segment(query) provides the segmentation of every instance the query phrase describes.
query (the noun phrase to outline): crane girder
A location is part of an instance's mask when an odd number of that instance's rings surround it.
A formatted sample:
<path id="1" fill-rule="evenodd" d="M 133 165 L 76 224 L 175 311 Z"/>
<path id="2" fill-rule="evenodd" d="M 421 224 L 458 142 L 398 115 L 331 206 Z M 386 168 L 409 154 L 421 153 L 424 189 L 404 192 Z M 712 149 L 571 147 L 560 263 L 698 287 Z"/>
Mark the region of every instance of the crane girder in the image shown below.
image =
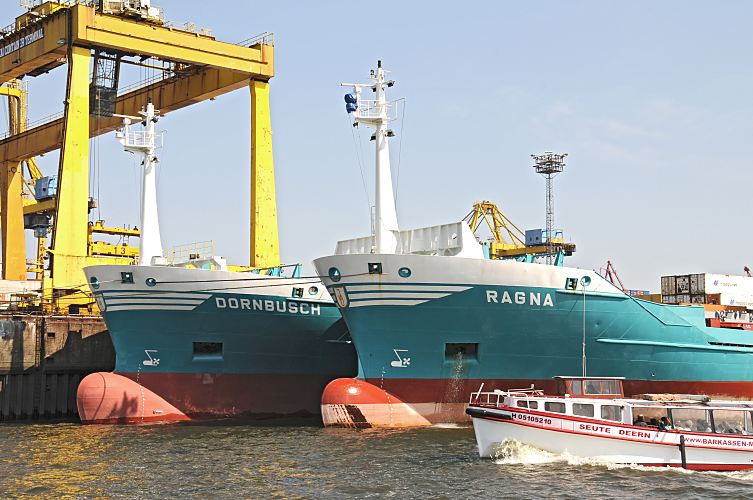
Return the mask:
<path id="1" fill-rule="evenodd" d="M 151 97 L 155 105 L 162 115 L 217 96 L 248 86 L 248 76 L 240 73 L 213 68 L 205 68 L 189 76 L 171 78 L 125 93 L 117 98 L 116 113 L 131 116 L 137 115 L 147 97 Z M 10 136 L 0 141 L 0 159 L 4 158 L 10 161 L 18 161 L 50 152 L 62 148 L 63 120 L 62 117 L 29 129 L 22 133 Z M 122 126 L 122 118 L 89 117 L 89 136 L 94 137 L 110 132 Z"/>

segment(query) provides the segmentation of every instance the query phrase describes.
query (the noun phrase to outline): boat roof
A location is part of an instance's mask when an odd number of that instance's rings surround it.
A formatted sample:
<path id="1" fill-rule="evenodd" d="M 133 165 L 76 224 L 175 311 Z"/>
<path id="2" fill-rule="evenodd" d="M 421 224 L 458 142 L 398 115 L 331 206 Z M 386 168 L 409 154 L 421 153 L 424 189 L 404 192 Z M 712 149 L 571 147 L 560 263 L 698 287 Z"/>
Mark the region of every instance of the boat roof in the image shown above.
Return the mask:
<path id="1" fill-rule="evenodd" d="M 551 378 L 555 379 L 569 379 L 592 380 L 625 380 L 625 377 L 618 377 L 596 376 L 565 376 L 559 375 Z"/>
<path id="2" fill-rule="evenodd" d="M 679 399 L 675 400 L 665 400 L 661 401 L 619 397 L 611 398 L 580 396 L 536 394 L 527 394 L 510 392 L 509 396 L 516 399 L 525 400 L 544 399 L 566 401 L 577 403 L 615 404 L 623 404 L 632 407 L 652 407 L 693 409 L 738 410 L 753 409 L 753 401 L 717 400 L 702 401 L 684 400 Z"/>

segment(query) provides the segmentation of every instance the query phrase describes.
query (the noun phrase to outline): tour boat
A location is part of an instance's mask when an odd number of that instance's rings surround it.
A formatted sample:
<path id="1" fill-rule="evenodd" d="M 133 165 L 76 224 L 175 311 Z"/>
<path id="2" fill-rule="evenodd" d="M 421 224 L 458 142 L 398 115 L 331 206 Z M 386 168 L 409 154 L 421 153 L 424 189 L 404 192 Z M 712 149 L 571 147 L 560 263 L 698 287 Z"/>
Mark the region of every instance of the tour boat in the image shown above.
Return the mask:
<path id="1" fill-rule="evenodd" d="M 557 395 L 548 395 L 534 389 L 482 392 L 483 387 L 473 394 L 466 412 L 472 419 L 480 457 L 493 458 L 504 441 L 516 441 L 556 454 L 565 454 L 619 464 L 680 467 L 689 469 L 723 471 L 753 469 L 753 401 L 736 401 L 714 400 L 699 395 L 647 394 L 635 399 L 624 398 L 621 378 L 593 377 L 555 377 Z"/>

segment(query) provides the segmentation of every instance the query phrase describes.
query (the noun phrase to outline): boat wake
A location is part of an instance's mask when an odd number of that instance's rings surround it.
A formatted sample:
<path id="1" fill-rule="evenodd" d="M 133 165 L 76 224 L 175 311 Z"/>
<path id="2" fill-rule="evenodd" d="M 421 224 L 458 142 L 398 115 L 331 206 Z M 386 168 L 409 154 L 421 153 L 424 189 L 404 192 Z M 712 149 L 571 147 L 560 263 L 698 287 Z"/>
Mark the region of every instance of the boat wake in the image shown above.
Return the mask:
<path id="1" fill-rule="evenodd" d="M 494 463 L 502 465 L 519 464 L 542 464 L 556 462 L 563 462 L 567 461 L 566 456 L 553 454 L 515 440 L 505 440 L 497 445 L 493 454 L 492 459 Z"/>
<path id="2" fill-rule="evenodd" d="M 469 429 L 473 427 L 469 424 L 449 423 L 439 423 L 429 426 L 433 429 Z"/>
<path id="3" fill-rule="evenodd" d="M 500 465 L 534 465 L 554 463 L 560 463 L 575 466 L 584 466 L 603 467 L 611 470 L 628 469 L 637 471 L 657 473 L 655 472 L 665 473 L 669 471 L 676 474 L 698 474 L 722 476 L 744 481 L 753 481 L 753 471 L 718 472 L 714 471 L 699 471 L 687 470 L 675 467 L 668 468 L 662 467 L 652 467 L 628 464 L 619 464 L 599 459 L 574 456 L 567 453 L 559 454 L 554 454 L 514 440 L 506 440 L 498 445 L 492 457 L 494 463 Z"/>

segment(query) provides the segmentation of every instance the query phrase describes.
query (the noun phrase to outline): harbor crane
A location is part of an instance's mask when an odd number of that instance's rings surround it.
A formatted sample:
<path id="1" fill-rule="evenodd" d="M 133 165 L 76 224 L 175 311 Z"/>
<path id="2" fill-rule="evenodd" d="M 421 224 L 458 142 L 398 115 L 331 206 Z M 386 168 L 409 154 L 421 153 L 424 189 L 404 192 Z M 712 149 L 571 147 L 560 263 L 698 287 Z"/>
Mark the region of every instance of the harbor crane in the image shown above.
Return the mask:
<path id="1" fill-rule="evenodd" d="M 139 237 L 137 229 L 107 228 L 101 220 L 90 220 L 90 212 L 97 202 L 89 191 L 89 139 L 120 128 L 122 116 L 135 116 L 150 100 L 161 115 L 246 87 L 251 93 L 251 218 L 250 265 L 255 268 L 280 265 L 269 103 L 269 81 L 274 75 L 274 42 L 271 32 L 235 44 L 219 41 L 207 30 L 165 23 L 160 9 L 147 0 L 65 0 L 41 2 L 25 0 L 27 11 L 0 32 L 0 94 L 10 99 L 10 125 L 8 133 L 0 138 L 0 236 L 2 240 L 2 280 L 27 281 L 27 273 L 32 271 L 41 291 L 43 309 L 57 313 L 97 312 L 86 292 L 86 283 L 82 268 L 88 265 L 129 262 L 137 258 L 137 247 L 96 241 L 95 235 Z M 62 113 L 27 127 L 25 87 L 18 80 L 39 76 L 67 64 L 64 107 Z M 120 69 L 125 63 L 158 71 L 157 77 L 127 87 L 119 85 Z M 57 175 L 42 175 L 33 158 L 60 149 Z M 36 254 L 27 268 L 25 230 L 33 229 L 38 242 Z"/>
<path id="2" fill-rule="evenodd" d="M 536 257 L 543 257 L 552 256 L 554 265 L 562 265 L 565 256 L 570 256 L 576 249 L 575 244 L 566 242 L 561 237 L 551 238 L 551 241 L 544 242 L 526 237 L 526 233 L 505 216 L 494 202 L 485 200 L 476 202 L 471 211 L 463 218 L 480 241 L 491 259 L 513 259 L 532 263 Z M 482 241 L 478 234 L 484 225 L 491 234 L 488 241 Z"/>

